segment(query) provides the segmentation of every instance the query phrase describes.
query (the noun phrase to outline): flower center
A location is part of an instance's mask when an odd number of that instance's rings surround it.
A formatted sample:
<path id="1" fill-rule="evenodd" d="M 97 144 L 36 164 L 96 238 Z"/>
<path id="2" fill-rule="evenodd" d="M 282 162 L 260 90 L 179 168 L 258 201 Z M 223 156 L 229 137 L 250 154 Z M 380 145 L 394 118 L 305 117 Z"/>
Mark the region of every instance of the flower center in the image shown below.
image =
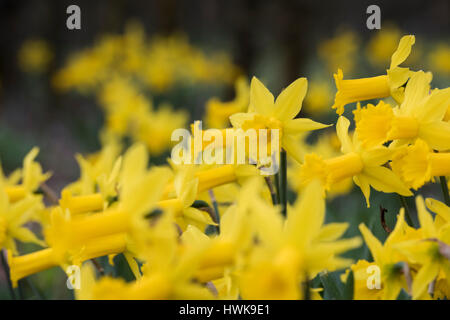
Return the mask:
<path id="1" fill-rule="evenodd" d="M 388 134 L 388 139 L 392 140 L 401 139 L 408 139 L 417 137 L 419 130 L 419 124 L 416 118 L 410 117 L 394 117 L 392 121 L 392 125 L 391 129 Z"/>

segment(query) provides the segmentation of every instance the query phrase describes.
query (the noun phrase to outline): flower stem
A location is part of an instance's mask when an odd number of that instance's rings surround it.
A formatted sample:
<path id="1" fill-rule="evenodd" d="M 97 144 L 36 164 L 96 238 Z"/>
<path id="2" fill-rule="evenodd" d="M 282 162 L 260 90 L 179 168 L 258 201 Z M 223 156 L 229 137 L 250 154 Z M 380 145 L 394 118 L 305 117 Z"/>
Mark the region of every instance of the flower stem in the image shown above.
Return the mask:
<path id="1" fill-rule="evenodd" d="M 0 251 L 1 261 L 2 265 L 4 269 L 8 285 L 8 288 L 11 296 L 13 300 L 16 300 L 15 292 L 14 291 L 11 280 L 9 266 L 6 260 L 4 253 L 5 253 L 4 250 L 2 250 Z"/>
<path id="2" fill-rule="evenodd" d="M 450 198 L 448 186 L 447 181 L 445 176 L 441 176 L 440 178 L 440 182 L 442 190 L 444 197 L 445 202 L 447 206 L 450 206 Z"/>
<path id="3" fill-rule="evenodd" d="M 216 229 L 217 234 L 220 234 L 220 217 L 218 204 L 215 197 L 214 193 L 212 189 L 209 189 L 208 191 L 213 207 L 215 215 L 215 219 L 214 219 L 217 224 Z"/>
<path id="4" fill-rule="evenodd" d="M 264 178 L 270 192 L 271 196 L 272 202 L 274 206 L 278 204 L 278 198 L 274 187 L 270 176 L 265 176 Z"/>
<path id="5" fill-rule="evenodd" d="M 405 218 L 407 222 L 411 227 L 415 227 L 412 219 L 410 211 L 408 205 L 406 201 L 406 198 L 401 195 L 399 195 L 399 197 L 406 214 L 405 213 Z"/>
<path id="6" fill-rule="evenodd" d="M 283 148 L 280 153 L 280 196 L 281 210 L 283 215 L 286 216 L 287 212 L 287 157 L 286 152 Z"/>
<path id="7" fill-rule="evenodd" d="M 278 172 L 274 175 L 274 179 L 276 194 L 276 200 L 277 204 L 279 204 L 281 199 L 280 196 L 280 173 Z"/>

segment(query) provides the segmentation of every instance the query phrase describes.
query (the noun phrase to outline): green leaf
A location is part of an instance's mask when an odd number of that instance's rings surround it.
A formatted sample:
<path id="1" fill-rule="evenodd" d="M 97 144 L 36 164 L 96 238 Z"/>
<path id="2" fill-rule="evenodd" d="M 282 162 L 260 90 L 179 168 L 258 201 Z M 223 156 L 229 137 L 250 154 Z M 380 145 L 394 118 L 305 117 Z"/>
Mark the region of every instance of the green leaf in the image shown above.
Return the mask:
<path id="1" fill-rule="evenodd" d="M 346 283 L 344 284 L 343 293 L 343 299 L 346 300 L 353 300 L 354 294 L 354 276 L 353 271 L 350 271 L 348 275 Z"/>
<path id="2" fill-rule="evenodd" d="M 325 272 L 320 274 L 320 279 L 322 283 L 324 290 L 324 299 L 337 300 L 342 300 L 343 298 L 342 284 L 337 273 L 329 273 Z"/>

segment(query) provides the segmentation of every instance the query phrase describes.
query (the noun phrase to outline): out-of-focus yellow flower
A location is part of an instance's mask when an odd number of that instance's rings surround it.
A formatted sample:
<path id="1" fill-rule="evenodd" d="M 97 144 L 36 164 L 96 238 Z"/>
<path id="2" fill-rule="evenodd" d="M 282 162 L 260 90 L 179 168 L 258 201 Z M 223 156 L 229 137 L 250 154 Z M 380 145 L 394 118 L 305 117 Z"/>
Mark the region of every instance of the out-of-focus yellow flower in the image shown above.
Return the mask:
<path id="1" fill-rule="evenodd" d="M 24 42 L 21 47 L 18 54 L 18 62 L 21 69 L 26 72 L 31 72 L 40 73 L 45 72 L 48 68 L 49 63 L 53 60 L 53 54 L 47 42 L 43 40 L 39 39 L 32 39 Z"/>
<path id="2" fill-rule="evenodd" d="M 358 49 L 358 40 L 357 36 L 354 32 L 350 31 L 346 31 L 341 33 L 335 37 L 320 44 L 318 48 L 318 52 L 319 56 L 323 58 L 327 62 L 327 66 L 330 71 L 334 71 L 338 68 L 343 68 L 351 73 L 354 68 L 355 63 L 355 59 L 354 59 Z"/>
<path id="3" fill-rule="evenodd" d="M 412 296 L 414 300 L 425 294 L 428 284 L 438 277 L 441 272 L 447 277 L 447 282 L 450 274 L 450 262 L 443 246 L 450 246 L 450 225 L 446 224 L 440 228 L 437 228 L 430 213 L 426 209 L 423 197 L 419 196 L 416 199 L 416 204 L 422 237 L 421 239 L 415 239 L 398 243 L 396 248 L 403 254 L 413 263 L 420 266 L 418 271 L 413 280 L 412 289 Z"/>
<path id="4" fill-rule="evenodd" d="M 227 102 L 223 102 L 215 98 L 208 100 L 206 107 L 205 124 L 210 128 L 221 128 L 228 127 L 229 123 L 229 118 L 232 114 L 245 111 L 249 104 L 249 88 L 248 81 L 245 77 L 241 77 L 236 80 L 235 85 L 235 98 L 232 100 Z"/>
<path id="5" fill-rule="evenodd" d="M 370 61 L 379 66 L 383 66 L 389 63 L 391 56 L 392 52 L 394 52 L 401 37 L 401 32 L 397 27 L 391 26 L 385 26 L 380 30 L 378 30 L 374 36 L 370 40 L 367 46 L 367 54 Z"/>
<path id="6" fill-rule="evenodd" d="M 446 44 L 442 43 L 437 46 L 430 54 L 428 58 L 431 69 L 433 72 L 440 73 L 446 75 L 450 75 L 450 47 Z"/>
<path id="7" fill-rule="evenodd" d="M 241 294 L 244 299 L 301 299 L 303 295 L 300 284 L 309 277 L 313 277 L 322 270 L 334 270 L 350 264 L 350 260 L 339 257 L 340 253 L 349 249 L 359 246 L 361 242 L 359 238 L 345 239 L 339 239 L 347 228 L 348 224 L 333 224 L 323 225 L 325 214 L 325 204 L 322 187 L 318 181 L 315 181 L 308 186 L 288 213 L 288 217 L 284 224 L 279 211 L 260 202 L 254 213 L 254 221 L 258 236 L 259 242 L 251 254 L 248 267 L 244 270 L 240 282 Z"/>
<path id="8" fill-rule="evenodd" d="M 415 41 L 415 37 L 411 35 L 402 37 L 397 49 L 392 56 L 391 63 L 386 75 L 359 79 L 343 80 L 343 73 L 341 69 L 334 75 L 337 91 L 333 107 L 340 116 L 344 111 L 344 106 L 349 103 L 391 96 L 399 103 L 403 100 L 403 86 L 411 75 L 411 71 L 407 68 L 398 67 L 400 64 L 405 61 L 411 52 L 411 48 Z"/>
<path id="9" fill-rule="evenodd" d="M 354 280 L 354 285 L 353 300 L 381 300 L 383 296 L 383 290 L 380 286 L 380 289 L 375 288 L 369 289 L 367 282 L 368 278 L 372 274 L 368 271 L 371 266 L 377 267 L 376 262 L 369 262 L 365 260 L 358 260 L 356 264 L 351 265 L 350 269 L 346 270 L 345 274 L 340 275 L 343 282 L 347 282 L 350 270 L 353 272 Z"/>
<path id="10" fill-rule="evenodd" d="M 37 190 L 40 185 L 50 177 L 51 173 L 43 173 L 41 165 L 37 162 L 35 160 L 39 152 L 39 148 L 35 147 L 25 156 L 23 163 L 23 168 L 13 172 L 8 178 L 4 177 L 3 172 L 0 166 L 0 182 L 3 186 L 4 190 L 8 196 L 10 202 L 14 202 L 21 199 Z"/>
<path id="11" fill-rule="evenodd" d="M 316 114 L 320 114 L 328 112 L 330 110 L 329 107 L 332 102 L 332 98 L 333 96 L 332 91 L 329 85 L 324 81 L 315 81 L 310 83 L 308 93 L 306 94 L 305 101 L 305 111 L 313 115 Z"/>
<path id="12" fill-rule="evenodd" d="M 41 240 L 39 240 L 31 230 L 24 226 L 25 223 L 32 221 L 36 211 L 42 209 L 43 205 L 42 200 L 42 196 L 33 196 L 29 195 L 22 199 L 13 203 L 10 202 L 6 193 L 1 187 L 0 190 L 0 249 L 4 248 L 11 251 L 15 254 L 18 254 L 15 241 L 16 240 L 24 242 L 31 242 L 45 247 L 45 243 Z"/>
<path id="13" fill-rule="evenodd" d="M 394 229 L 389 235 L 384 244 L 379 241 L 364 224 L 360 224 L 359 228 L 363 236 L 365 241 L 371 252 L 374 260 L 375 265 L 379 267 L 381 274 L 382 298 L 386 300 L 395 300 L 403 287 L 408 291 L 407 283 L 403 274 L 403 267 L 397 262 L 406 261 L 406 257 L 397 251 L 397 245 L 406 241 L 409 241 L 411 237 L 417 236 L 413 229 L 406 224 L 404 218 L 404 209 L 402 208 L 398 216 L 396 225 Z"/>

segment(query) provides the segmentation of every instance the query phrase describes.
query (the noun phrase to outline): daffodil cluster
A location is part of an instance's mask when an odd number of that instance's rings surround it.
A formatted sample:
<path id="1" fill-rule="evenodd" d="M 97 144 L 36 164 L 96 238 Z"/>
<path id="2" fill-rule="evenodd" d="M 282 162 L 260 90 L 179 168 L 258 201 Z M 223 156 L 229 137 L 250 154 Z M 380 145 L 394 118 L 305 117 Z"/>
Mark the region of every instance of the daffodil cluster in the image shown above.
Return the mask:
<path id="1" fill-rule="evenodd" d="M 178 38 L 158 39 L 147 45 L 141 29 L 134 27 L 122 37 L 108 37 L 93 49 L 80 54 L 57 76 L 59 85 L 65 88 L 94 89 L 105 114 L 106 127 L 101 136 L 102 148 L 95 154 L 76 156 L 80 172 L 78 179 L 65 186 L 55 200 L 45 182 L 50 177 L 35 160 L 38 150 L 34 149 L 25 157 L 22 168 L 6 176 L 0 172 L 0 247 L 6 250 L 10 280 L 15 287 L 26 277 L 54 267 L 62 268 L 73 282 L 76 299 L 322 299 L 330 296 L 327 274 L 341 272 L 340 282 L 333 285 L 353 299 L 396 299 L 404 292 L 414 299 L 450 299 L 450 196 L 445 176 L 450 176 L 450 88 L 432 88 L 432 73 L 401 67 L 411 51 L 416 38 L 411 35 L 401 37 L 386 74 L 359 79 L 343 79 L 342 69 L 335 75 L 337 91 L 333 107 L 339 115 L 336 123 L 324 124 L 302 115 L 302 104 L 308 91 L 308 79 L 301 77 L 289 84 L 275 97 L 259 79 L 235 78 L 235 99 L 226 102 L 214 97 L 207 102 L 205 118 L 208 129 L 199 131 L 202 137 L 216 129 L 215 133 L 255 130 L 258 149 L 271 150 L 268 145 L 278 145 L 274 153 L 253 154 L 249 147 L 244 147 L 246 163 L 176 163 L 172 158 L 162 165 L 152 164 L 152 158 L 169 148 L 167 141 L 174 129 L 186 126 L 186 116 L 163 106 L 157 108 L 137 89 L 135 76 L 157 90 L 165 90 L 183 76 L 198 81 L 211 78 L 231 81 L 230 69 L 226 62 L 209 60 Z M 361 236 L 345 237 L 350 225 L 346 222 L 327 222 L 327 206 L 333 198 L 350 193 L 354 183 L 361 191 L 360 200 L 370 207 L 373 190 L 401 198 L 403 203 L 392 231 L 385 223 L 383 209 L 381 222 L 388 235 L 383 243 L 363 222 L 358 226 Z M 412 191 L 439 180 L 444 192 L 444 202 L 416 195 L 418 225 L 404 199 L 414 195 Z M 101 263 L 113 268 L 118 255 L 124 257 L 134 277 L 132 282 L 104 272 Z M 348 255 L 363 244 L 362 238 L 370 251 L 371 257 L 354 261 Z M 23 255 L 17 250 L 16 241 L 35 243 L 43 248 Z M 270 176 L 263 172 L 269 158 L 278 163 L 279 170 Z M 343 115 L 345 105 L 357 102 L 352 120 Z M 324 52 L 341 48 L 341 41 L 336 40 L 323 45 Z M 261 138 L 261 129 L 267 130 L 271 137 L 268 141 Z M 36 232 L 29 222 L 39 222 L 42 232 Z M 131 145 L 124 144 L 123 136 L 133 137 Z M 119 65 L 119 73 L 112 74 L 112 64 Z M 80 270 L 78 280 L 71 272 L 74 267 Z M 216 151 L 230 147 L 225 140 Z M 202 140 L 199 152 L 209 148 Z M 316 95 L 326 88 L 313 87 Z M 315 135 L 316 139 L 312 144 L 306 140 Z M 195 122 L 190 129 L 194 132 L 198 129 Z M 370 269 L 378 273 L 378 277 L 370 275 Z M 276 138 L 269 133 L 278 131 Z"/>

